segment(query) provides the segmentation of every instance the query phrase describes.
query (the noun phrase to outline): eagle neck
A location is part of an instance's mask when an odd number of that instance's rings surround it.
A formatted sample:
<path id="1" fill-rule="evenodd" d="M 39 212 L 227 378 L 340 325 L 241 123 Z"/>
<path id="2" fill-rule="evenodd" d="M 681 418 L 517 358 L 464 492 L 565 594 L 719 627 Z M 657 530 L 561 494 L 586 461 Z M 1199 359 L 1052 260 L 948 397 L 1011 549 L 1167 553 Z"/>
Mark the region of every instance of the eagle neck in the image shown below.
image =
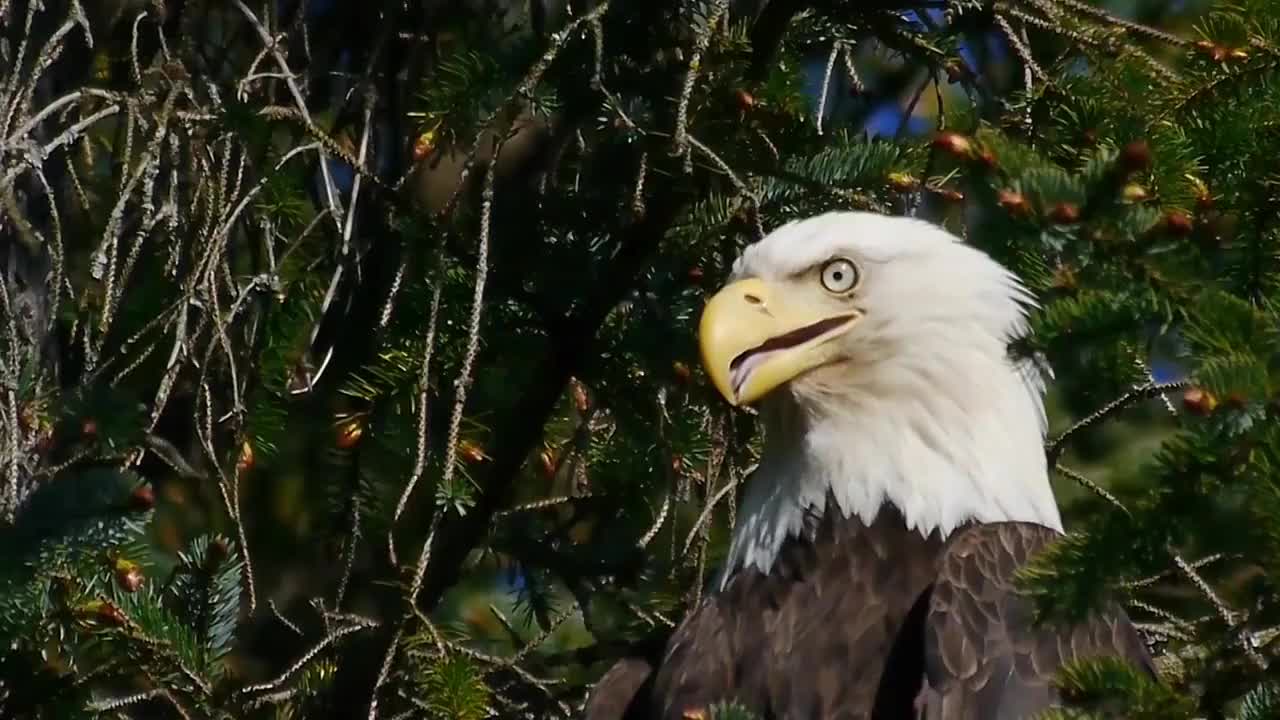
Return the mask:
<path id="1" fill-rule="evenodd" d="M 882 385 L 849 383 L 833 401 L 787 394 L 770 399 L 760 407 L 766 437 L 759 465 L 748 481 L 721 584 L 739 569 L 754 567 L 767 575 L 784 543 L 791 538 L 809 539 L 824 516 L 837 511 L 844 518 L 858 517 L 864 525 L 871 526 L 886 504 L 898 511 L 907 529 L 926 537 L 936 531 L 943 538 L 968 522 L 1025 521 L 1061 529 L 1061 521 L 1049 481 L 1043 448 L 1044 418 L 1039 387 L 1029 383 L 1026 369 L 1007 366 L 1008 372 L 991 373 L 989 358 L 974 359 L 974 373 L 965 373 L 965 358 L 955 358 L 949 383 L 934 377 L 896 376 L 890 393 Z"/>

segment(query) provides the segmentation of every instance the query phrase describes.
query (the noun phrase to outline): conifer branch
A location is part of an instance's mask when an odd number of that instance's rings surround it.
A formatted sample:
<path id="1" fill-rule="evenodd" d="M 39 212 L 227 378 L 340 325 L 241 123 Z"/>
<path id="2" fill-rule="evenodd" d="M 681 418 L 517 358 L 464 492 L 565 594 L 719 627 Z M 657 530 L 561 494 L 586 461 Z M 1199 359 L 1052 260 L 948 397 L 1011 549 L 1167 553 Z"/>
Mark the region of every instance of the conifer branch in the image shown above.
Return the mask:
<path id="1" fill-rule="evenodd" d="M 584 495 L 568 495 L 552 497 L 520 504 L 497 512 L 494 518 L 499 518 L 518 513 L 551 508 L 567 504 L 589 500 L 596 497 L 590 494 Z"/>
<path id="2" fill-rule="evenodd" d="M 510 670 L 531 686 L 538 689 L 557 705 L 566 718 L 573 713 L 565 702 L 557 697 L 551 689 L 553 685 L 562 684 L 562 680 L 547 678 L 540 678 L 509 659 L 495 656 L 455 643 L 449 643 L 450 651 L 484 663 L 492 667 Z"/>
<path id="3" fill-rule="evenodd" d="M 631 206 L 633 214 L 637 217 L 643 216 L 645 209 L 644 196 L 645 184 L 648 168 L 648 154 L 642 152 L 639 161 L 632 199 Z"/>
<path id="4" fill-rule="evenodd" d="M 720 156 L 692 135 L 686 135 L 685 140 L 686 144 L 698 150 L 709 158 L 717 168 L 728 177 L 736 189 L 751 201 L 751 216 L 758 239 L 765 237 L 765 230 L 762 223 L 760 208 L 760 199 Z"/>
<path id="5" fill-rule="evenodd" d="M 672 493 L 669 491 L 664 494 L 663 502 L 653 522 L 650 527 L 641 538 L 637 541 L 636 545 L 639 549 L 643 549 L 648 546 L 657 535 L 666 521 L 671 505 Z"/>
<path id="6" fill-rule="evenodd" d="M 715 508 L 723 498 L 736 489 L 739 481 L 735 476 L 731 478 L 709 499 L 687 535 L 681 551 L 681 555 L 687 554 L 695 539 L 709 520 Z"/>
<path id="7" fill-rule="evenodd" d="M 197 414 L 204 423 L 197 422 L 199 430 L 197 434 L 203 446 L 210 464 L 218 475 L 216 485 L 228 517 L 237 531 L 238 549 L 245 566 L 244 575 L 248 597 L 248 611 L 250 615 L 255 614 L 257 597 L 255 577 L 239 502 L 240 485 L 238 476 L 230 479 L 223 470 L 213 442 L 212 420 L 214 412 L 212 396 L 207 380 L 202 380 L 200 384 L 202 403 L 197 405 Z"/>
<path id="8" fill-rule="evenodd" d="M 1134 388 L 1077 422 L 1048 444 L 1046 454 L 1051 465 L 1055 465 L 1066 445 L 1075 435 L 1108 419 L 1136 402 L 1162 395 L 1166 392 L 1186 387 L 1186 380 L 1164 383 L 1151 383 Z"/>
<path id="9" fill-rule="evenodd" d="M 364 177 L 364 173 L 355 173 L 352 182 L 352 187 L 346 209 L 346 215 L 342 229 L 342 255 L 349 255 L 352 233 L 354 229 L 361 187 Z M 355 167 L 366 167 L 370 138 L 373 127 L 374 96 L 372 92 L 365 92 L 363 126 Z"/>
<path id="10" fill-rule="evenodd" d="M 531 639 L 523 644 L 514 654 L 504 661 L 508 663 L 513 664 L 523 661 L 531 653 L 539 648 L 572 616 L 573 612 L 566 612 L 553 619 L 550 623 Z"/>
<path id="11" fill-rule="evenodd" d="M 496 169 L 501 146 L 495 144 L 492 159 L 488 166 L 484 180 L 478 245 L 472 305 L 469 322 L 466 348 L 455 384 L 455 402 L 450 418 L 440 485 L 445 492 L 454 493 L 451 486 L 457 463 L 457 449 L 461 422 L 471 381 L 474 362 L 479 350 L 483 297 L 488 269 L 488 254 Z M 430 540 L 425 544 L 416 568 L 409 594 L 409 605 L 413 606 L 421 589 L 430 552 Z M 438 507 L 436 511 L 436 517 L 446 509 Z"/>
<path id="12" fill-rule="evenodd" d="M 7 429 L 4 433 L 8 441 L 6 449 L 7 455 L 4 462 L 6 481 L 3 494 L 0 498 L 0 520 L 7 524 L 13 521 L 17 508 L 25 495 L 21 480 L 21 438 L 19 432 L 19 412 L 17 403 L 18 371 L 20 361 L 17 355 L 19 346 L 17 336 L 16 325 L 7 283 L 0 283 L 0 307 L 6 319 L 7 345 L 11 354 L 9 358 L 0 358 L 5 398 L 4 421 Z"/>
<path id="13" fill-rule="evenodd" d="M 1166 579 L 1177 573 L 1177 570 L 1166 570 L 1159 573 L 1140 579 L 1124 583 L 1124 587 L 1131 589 L 1137 589 L 1144 588 Z M 1206 566 L 1228 557 L 1225 553 L 1214 553 L 1188 564 L 1191 568 L 1197 570 Z"/>
<path id="14" fill-rule="evenodd" d="M 1165 621 L 1165 625 L 1170 627 L 1174 632 L 1193 637 L 1197 625 L 1203 622 L 1205 618 L 1194 621 L 1187 621 L 1164 609 L 1135 598 L 1129 600 L 1128 604 L 1160 618 Z"/>
<path id="15" fill-rule="evenodd" d="M 410 497 L 425 469 L 428 447 L 429 390 L 430 366 L 435 344 L 442 288 L 444 280 L 442 272 L 443 254 L 432 275 L 433 286 L 421 367 L 418 378 L 417 408 L 418 412 L 415 462 L 413 472 L 401 493 L 394 511 L 387 536 L 389 559 L 393 566 L 399 565 L 396 553 L 394 535 L 395 528 L 408 503 Z"/>
<path id="16" fill-rule="evenodd" d="M 355 565 L 356 556 L 362 537 L 361 525 L 362 501 L 358 492 L 354 488 L 349 495 L 349 517 L 347 525 L 349 529 L 342 569 L 335 595 L 333 606 L 335 611 L 340 610 L 344 603 L 347 591 Z M 352 470 L 352 474 L 358 481 L 359 471 L 358 467 Z"/>
<path id="17" fill-rule="evenodd" d="M 305 668 L 317 657 L 329 647 L 347 635 L 370 628 L 366 624 L 353 624 L 334 629 L 304 653 L 283 672 L 267 682 L 247 685 L 238 692 L 242 695 L 251 695 L 267 691 L 273 691 L 278 689 Z"/>
<path id="18" fill-rule="evenodd" d="M 832 45 L 824 70 L 815 121 L 816 130 L 819 135 L 823 135 L 823 122 L 826 111 L 826 107 L 829 94 L 832 75 L 838 55 L 843 51 L 843 42 L 835 41 Z"/>
<path id="19" fill-rule="evenodd" d="M 688 111 L 692 95 L 701 66 L 703 56 L 710 44 L 711 39 L 717 30 L 721 17 L 728 9 L 728 0 L 712 0 L 711 11 L 705 18 L 705 25 L 695 34 L 693 47 L 677 103 L 675 126 L 673 136 L 673 153 L 685 158 L 685 173 L 691 172 L 688 147 L 689 141 L 688 129 L 689 125 Z"/>
<path id="20" fill-rule="evenodd" d="M 554 34 L 549 47 L 527 72 L 512 95 L 477 125 L 482 129 L 474 138 L 459 174 L 457 184 L 439 214 L 440 217 L 450 217 L 456 208 L 468 179 L 474 168 L 485 132 L 504 111 L 529 98 L 540 84 L 544 75 L 567 44 L 581 26 L 599 20 L 609 9 L 611 0 L 600 0 L 588 11 L 569 22 L 565 28 Z M 508 134 L 496 147 L 501 147 L 510 137 L 515 128 L 510 128 Z M 494 157 L 490 159 L 490 164 L 497 164 L 496 152 Z"/>
<path id="21" fill-rule="evenodd" d="M 385 331 L 390 322 L 397 297 L 401 289 L 408 263 L 408 257 L 406 252 L 402 257 L 390 287 L 387 292 L 382 312 L 379 318 L 378 327 L 379 331 Z"/>
<path id="22" fill-rule="evenodd" d="M 1195 568 L 1170 546 L 1168 550 L 1178 569 L 1213 607 L 1249 660 L 1261 670 L 1266 670 L 1268 663 L 1256 649 L 1253 638 L 1243 626 L 1243 618 L 1247 613 L 1235 611 L 1226 604 L 1208 582 L 1201 577 Z"/>
<path id="23" fill-rule="evenodd" d="M 405 626 L 401 624 L 395 629 L 376 676 L 374 682 L 368 707 L 367 720 L 376 720 L 378 711 L 378 702 L 379 693 L 390 675 L 394 660 L 399 649 Z M 432 540 L 429 534 L 428 543 Z"/>
<path id="24" fill-rule="evenodd" d="M 1080 473 L 1064 466 L 1059 463 L 1054 466 L 1055 470 L 1106 501 L 1127 515 L 1131 514 L 1128 509 L 1111 493 Z"/>
<path id="25" fill-rule="evenodd" d="M 1113 26 L 1122 28 L 1136 34 L 1147 36 L 1175 46 L 1187 46 L 1190 42 L 1176 35 L 1119 17 L 1099 7 L 1077 0 L 1031 0 L 1032 4 L 1043 7 L 1052 4 L 1060 5 L 1071 9 L 1081 14 L 1089 16 Z"/>
<path id="26" fill-rule="evenodd" d="M 1175 626 L 1168 623 L 1151 623 L 1134 621 L 1133 625 L 1136 630 L 1145 636 L 1155 636 L 1157 642 L 1171 638 L 1186 642 L 1194 641 L 1194 635 L 1184 631 Z M 1131 603 L 1136 607 L 1142 607 L 1136 603 Z M 1153 643 L 1148 641 L 1149 645 Z"/>
<path id="27" fill-rule="evenodd" d="M 490 613 L 499 623 L 507 635 L 513 646 L 518 646 L 523 645 L 523 641 L 519 633 L 506 616 L 492 602 L 486 606 Z"/>
<path id="28" fill-rule="evenodd" d="M 656 626 L 660 625 L 670 628 L 676 627 L 676 623 L 661 613 L 655 610 L 648 611 L 637 606 L 625 600 L 621 600 L 621 604 L 630 612 L 634 614 L 652 626 Z"/>
<path id="29" fill-rule="evenodd" d="M 233 3 L 258 34 L 265 47 L 270 50 L 280 70 L 283 79 L 295 103 L 295 107 L 309 128 L 315 128 L 315 124 L 307 107 L 307 103 L 301 91 L 287 60 L 280 50 L 277 42 L 266 29 L 256 15 L 244 4 L 243 0 L 233 0 Z M 341 210 L 326 152 L 323 149 L 319 151 L 320 161 L 319 165 L 324 187 L 324 196 L 335 223 L 339 223 L 345 212 Z"/>
<path id="30" fill-rule="evenodd" d="M 664 235 L 683 203 L 671 189 L 663 188 L 650 197 L 645 216 L 619 233 L 617 244 L 619 249 L 596 283 L 585 292 L 580 311 L 566 321 L 551 343 L 552 352 L 540 360 L 530 374 L 535 379 L 527 385 L 527 391 L 505 415 L 494 435 L 504 440 L 504 445 L 494 453 L 494 460 L 489 466 L 489 482 L 481 485 L 482 492 L 466 517 L 450 528 L 440 560 L 434 567 L 430 585 L 424 586 L 420 604 L 432 608 L 457 576 L 466 548 L 471 548 L 486 531 L 493 513 L 497 512 L 529 449 L 541 439 L 541 427 L 605 317 L 634 282 L 641 268 L 648 266 L 655 248 L 652 239 Z"/>
<path id="31" fill-rule="evenodd" d="M 273 616 L 282 624 L 298 636 L 304 636 L 303 631 L 283 614 L 278 608 L 274 599 L 268 599 L 268 606 Z"/>
<path id="32" fill-rule="evenodd" d="M 1239 84 L 1264 77 L 1280 68 L 1280 57 L 1274 56 L 1265 60 L 1252 62 L 1235 71 L 1218 74 L 1204 84 L 1192 88 L 1190 92 L 1180 97 L 1161 112 L 1160 117 L 1167 118 L 1186 111 L 1189 106 L 1209 100 L 1220 90 L 1233 84 Z"/>
<path id="33" fill-rule="evenodd" d="M 1011 26 L 1007 18 L 998 13 L 994 15 L 995 23 L 1006 39 L 1014 53 L 1028 70 L 1041 80 L 1047 82 L 1049 78 L 1045 72 L 1035 60 L 1030 49 L 1014 30 Z"/>

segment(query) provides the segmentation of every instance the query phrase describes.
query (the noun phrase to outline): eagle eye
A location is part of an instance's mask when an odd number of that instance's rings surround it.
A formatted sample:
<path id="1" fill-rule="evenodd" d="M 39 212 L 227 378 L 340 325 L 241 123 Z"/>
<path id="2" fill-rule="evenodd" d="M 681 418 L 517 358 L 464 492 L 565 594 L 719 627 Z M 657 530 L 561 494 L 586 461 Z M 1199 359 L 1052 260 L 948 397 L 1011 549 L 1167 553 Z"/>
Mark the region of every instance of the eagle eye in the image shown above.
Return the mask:
<path id="1" fill-rule="evenodd" d="M 859 275 L 857 268 L 852 261 L 844 258 L 838 258 L 829 261 L 822 266 L 821 273 L 821 281 L 825 289 L 831 293 L 842 294 L 851 291 L 857 284 Z"/>

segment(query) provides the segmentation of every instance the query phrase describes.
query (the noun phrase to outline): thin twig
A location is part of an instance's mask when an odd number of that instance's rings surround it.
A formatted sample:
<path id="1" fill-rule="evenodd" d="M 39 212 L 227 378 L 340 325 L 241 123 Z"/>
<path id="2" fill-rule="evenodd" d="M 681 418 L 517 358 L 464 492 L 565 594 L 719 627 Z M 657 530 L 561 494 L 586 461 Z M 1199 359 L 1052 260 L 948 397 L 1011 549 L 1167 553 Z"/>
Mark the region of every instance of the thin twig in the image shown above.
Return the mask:
<path id="1" fill-rule="evenodd" d="M 496 142 L 492 159 L 487 168 L 483 186 L 479 241 L 477 246 L 475 278 L 469 323 L 467 345 L 455 384 L 455 399 L 446 440 L 445 455 L 440 484 L 446 492 L 450 491 L 457 464 L 457 450 L 461 423 L 472 378 L 473 367 L 479 348 L 484 294 L 488 272 L 488 255 L 490 240 L 492 210 L 497 162 L 502 148 Z M 429 547 L 424 547 L 415 570 L 409 596 L 409 605 L 414 605 L 421 588 L 430 552 Z M 435 517 L 446 510 L 438 507 Z"/>
<path id="2" fill-rule="evenodd" d="M 1148 577 L 1124 583 L 1124 587 L 1131 589 L 1138 589 L 1152 585 L 1160 581 L 1168 578 L 1175 573 L 1173 570 L 1167 570 Z M 1199 569 L 1220 560 L 1228 557 L 1228 555 L 1221 553 L 1215 553 L 1189 564 L 1194 569 Z"/>
<path id="3" fill-rule="evenodd" d="M 1009 43 L 1015 54 L 1027 69 L 1043 81 L 1048 81 L 1048 76 L 1035 60 L 1030 49 L 1013 29 L 1007 19 L 1003 15 L 997 14 L 993 16 L 997 25 Z"/>
<path id="4" fill-rule="evenodd" d="M 444 278 L 442 270 L 444 253 L 441 253 L 433 277 L 433 286 L 426 336 L 424 343 L 423 357 L 418 379 L 417 417 L 417 439 L 414 469 L 398 500 L 387 534 L 389 558 L 392 566 L 399 566 L 395 547 L 394 530 L 407 505 L 410 498 L 425 469 L 428 449 L 429 390 L 430 366 L 434 349 L 438 320 L 441 295 Z"/>
<path id="5" fill-rule="evenodd" d="M 823 135 L 823 123 L 830 90 L 830 84 L 836 61 L 843 47 L 843 43 L 837 39 L 832 45 L 825 67 L 815 122 L 817 135 Z"/>
<path id="6" fill-rule="evenodd" d="M 637 547 L 642 549 L 648 546 L 656 536 L 665 522 L 670 510 L 672 497 L 672 493 L 668 491 L 664 496 L 663 503 L 653 523 L 646 533 L 637 541 Z"/>
<path id="7" fill-rule="evenodd" d="M 1102 498 L 1112 505 L 1126 514 L 1130 514 L 1129 510 L 1112 494 L 1082 474 L 1057 463 L 1054 467 L 1056 471 L 1069 478 L 1096 495 Z"/>
<path id="8" fill-rule="evenodd" d="M 1065 448 L 1065 444 L 1077 434 L 1111 417 L 1136 402 L 1162 395 L 1166 392 L 1186 387 L 1188 381 L 1175 381 L 1175 382 L 1147 384 L 1134 388 L 1077 422 L 1047 445 L 1046 454 L 1051 465 L 1055 463 Z"/>
<path id="9" fill-rule="evenodd" d="M 739 479 L 731 476 L 727 483 L 715 493 L 705 506 L 689 532 L 684 543 L 681 554 L 687 554 L 700 530 L 709 520 L 713 511 L 720 501 L 737 487 Z"/>
<path id="10" fill-rule="evenodd" d="M 708 47 L 721 17 L 728 10 L 728 0 L 713 0 L 710 13 L 707 15 L 705 24 L 695 35 L 694 44 L 678 100 L 673 138 L 675 154 L 688 158 L 689 107 L 696 81 L 701 68 L 702 57 Z"/>
<path id="11" fill-rule="evenodd" d="M 1208 582 L 1203 579 L 1194 567 L 1172 548 L 1168 548 L 1170 554 L 1175 564 L 1181 572 L 1211 604 L 1219 616 L 1236 637 L 1237 641 L 1247 657 L 1261 670 L 1267 669 L 1267 663 L 1253 644 L 1253 639 L 1242 626 L 1243 618 L 1248 614 L 1233 610 L 1225 603 Z M 1236 627 L 1239 622 L 1242 627 Z"/>
<path id="12" fill-rule="evenodd" d="M 281 673 L 272 680 L 262 683 L 248 685 L 240 690 L 240 694 L 250 694 L 277 689 L 309 664 L 328 647 L 347 635 L 369 628 L 365 625 L 348 625 L 335 630 L 324 637 Z"/>

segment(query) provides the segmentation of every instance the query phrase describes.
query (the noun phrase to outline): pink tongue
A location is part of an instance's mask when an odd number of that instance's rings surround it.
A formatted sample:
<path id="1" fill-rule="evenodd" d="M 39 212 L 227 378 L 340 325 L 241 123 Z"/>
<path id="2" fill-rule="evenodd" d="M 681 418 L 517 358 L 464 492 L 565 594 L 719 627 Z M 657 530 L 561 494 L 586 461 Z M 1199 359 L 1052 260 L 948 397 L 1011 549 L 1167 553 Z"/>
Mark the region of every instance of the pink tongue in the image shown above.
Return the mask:
<path id="1" fill-rule="evenodd" d="M 753 370 L 766 361 L 773 352 L 755 352 L 750 355 L 735 367 L 731 372 L 731 383 L 735 395 L 740 394 L 740 390 L 747 380 Z"/>

